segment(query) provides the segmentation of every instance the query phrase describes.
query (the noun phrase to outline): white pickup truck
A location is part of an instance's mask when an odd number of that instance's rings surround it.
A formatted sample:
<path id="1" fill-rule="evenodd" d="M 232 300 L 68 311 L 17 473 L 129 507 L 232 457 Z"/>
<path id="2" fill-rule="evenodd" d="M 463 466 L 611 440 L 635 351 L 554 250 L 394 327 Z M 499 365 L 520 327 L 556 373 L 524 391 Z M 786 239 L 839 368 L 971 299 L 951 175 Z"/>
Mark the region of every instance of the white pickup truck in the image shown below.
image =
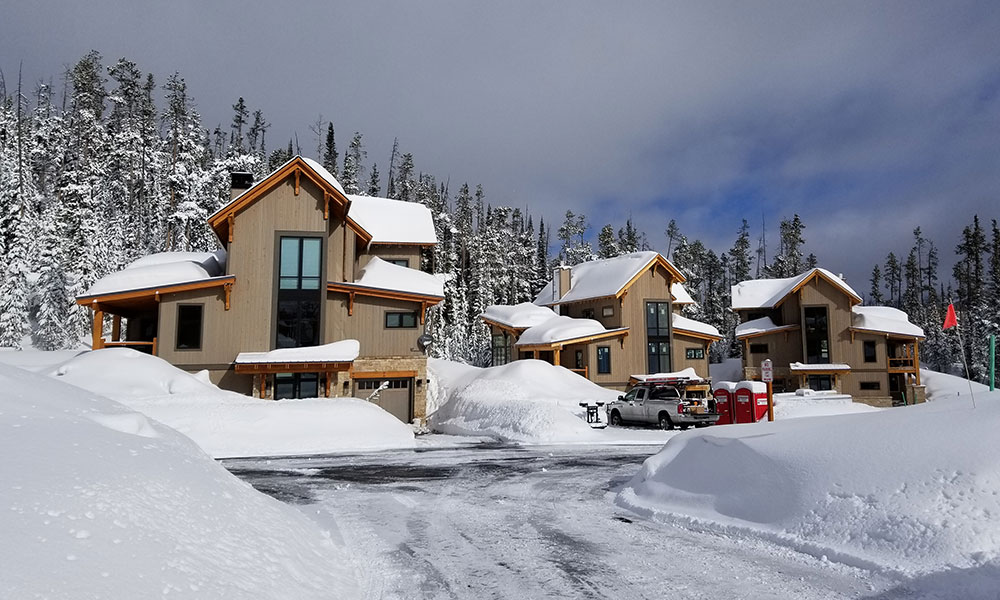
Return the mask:
<path id="1" fill-rule="evenodd" d="M 714 400 L 710 395 L 710 384 L 707 380 L 676 377 L 658 379 L 650 378 L 636 384 L 616 400 L 606 405 L 608 421 L 611 425 L 621 425 L 627 423 L 655 424 L 664 429 L 686 429 L 690 426 L 705 427 L 717 422 L 720 416 L 716 411 Z"/>

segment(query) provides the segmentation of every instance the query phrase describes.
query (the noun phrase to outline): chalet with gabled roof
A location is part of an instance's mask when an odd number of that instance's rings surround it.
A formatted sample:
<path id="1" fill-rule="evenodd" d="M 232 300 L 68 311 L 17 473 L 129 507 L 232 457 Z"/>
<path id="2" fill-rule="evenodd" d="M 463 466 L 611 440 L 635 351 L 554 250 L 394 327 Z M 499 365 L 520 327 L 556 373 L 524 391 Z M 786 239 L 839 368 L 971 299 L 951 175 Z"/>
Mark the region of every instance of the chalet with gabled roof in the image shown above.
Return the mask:
<path id="1" fill-rule="evenodd" d="M 209 217 L 208 223 L 218 237 L 223 249 L 210 253 L 165 253 L 144 257 L 98 281 L 76 301 L 94 310 L 93 347 L 126 346 L 150 352 L 189 372 L 207 370 L 213 382 L 227 389 L 272 399 L 325 396 L 368 396 L 381 386 L 378 403 L 405 422 L 425 417 L 426 360 L 421 343 L 426 311 L 444 298 L 440 279 L 419 270 L 422 253 L 437 243 L 430 213 L 423 205 L 382 198 L 348 195 L 334 176 L 314 160 L 297 156 L 245 190 L 234 186 L 231 202 Z M 103 331 L 104 315 L 113 315 L 110 337 Z"/>
<path id="2" fill-rule="evenodd" d="M 680 284 L 685 278 L 670 262 L 658 253 L 649 251 L 630 254 L 556 269 L 554 276 L 532 303 L 488 307 L 480 318 L 491 328 L 493 364 L 498 365 L 517 359 L 536 358 L 566 367 L 603 386 L 623 390 L 633 375 L 679 371 L 691 366 L 701 376 L 708 377 L 708 347 L 722 338 L 714 327 L 679 315 L 683 305 L 694 302 Z"/>
<path id="3" fill-rule="evenodd" d="M 919 369 L 919 343 L 924 337 L 922 329 L 910 323 L 905 312 L 889 307 L 861 306 L 862 299 L 842 278 L 824 269 L 816 268 L 791 278 L 744 281 L 732 287 L 732 309 L 741 317 L 735 336 L 743 345 L 743 368 L 746 379 L 760 379 L 760 364 L 769 357 L 773 364 L 776 391 L 792 391 L 798 388 L 821 390 L 836 389 L 866 403 L 879 406 L 923 401 Z"/>

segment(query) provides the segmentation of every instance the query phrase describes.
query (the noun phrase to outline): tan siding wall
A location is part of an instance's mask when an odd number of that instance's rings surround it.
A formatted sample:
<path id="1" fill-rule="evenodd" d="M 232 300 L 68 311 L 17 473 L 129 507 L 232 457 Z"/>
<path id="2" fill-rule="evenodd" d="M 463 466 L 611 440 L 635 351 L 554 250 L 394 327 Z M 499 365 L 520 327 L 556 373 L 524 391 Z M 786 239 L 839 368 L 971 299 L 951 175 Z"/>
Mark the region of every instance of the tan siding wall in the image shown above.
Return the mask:
<path id="1" fill-rule="evenodd" d="M 227 335 L 232 311 L 225 311 L 224 292 L 222 287 L 203 290 L 195 290 L 171 294 L 163 295 L 159 304 L 158 333 L 158 356 L 179 367 L 198 366 L 198 370 L 208 367 L 202 365 L 230 365 L 240 350 L 233 338 Z M 202 350 L 176 350 L 177 317 L 178 306 L 183 304 L 198 304 L 203 305 Z"/>
<path id="2" fill-rule="evenodd" d="M 600 322 L 606 328 L 611 329 L 621 327 L 622 319 L 621 310 L 617 299 L 612 297 L 575 303 L 566 305 L 561 307 L 560 314 L 576 318 L 584 318 L 584 310 L 590 310 L 594 312 L 592 318 Z M 603 308 L 610 307 L 613 313 L 610 317 L 603 316 Z"/>
<path id="3" fill-rule="evenodd" d="M 709 342 L 702 339 L 684 335 L 674 332 L 671 348 L 673 367 L 673 371 L 679 371 L 689 367 L 693 368 L 698 375 L 705 378 L 709 377 Z M 686 351 L 688 348 L 699 348 L 703 350 L 704 354 L 704 359 L 686 359 Z"/>
<path id="4" fill-rule="evenodd" d="M 423 332 L 423 327 L 419 322 L 419 304 L 411 302 L 366 296 L 355 296 L 353 315 L 348 316 L 348 294 L 328 292 L 327 308 L 326 336 L 328 340 L 357 339 L 360 344 L 360 357 L 402 357 L 423 356 L 417 345 L 417 339 Z M 415 310 L 418 314 L 417 328 L 385 329 L 385 312 L 409 312 Z"/>
<path id="5" fill-rule="evenodd" d="M 311 182 L 302 178 L 299 196 L 294 195 L 294 177 L 288 177 L 267 195 L 240 212 L 235 218 L 234 239 L 229 248 L 228 273 L 236 276 L 231 302 L 232 309 L 224 317 L 220 336 L 231 341 L 235 347 L 243 351 L 264 351 L 273 349 L 274 331 L 273 305 L 275 256 L 275 231 L 284 231 L 322 234 L 327 245 L 327 258 L 333 250 L 326 235 L 328 223 L 323 217 L 323 192 Z M 321 276 L 326 279 L 325 270 Z"/>
<path id="6" fill-rule="evenodd" d="M 390 245 L 372 245 L 368 250 L 359 254 L 356 260 L 357 270 L 363 268 L 370 260 L 372 256 L 377 256 L 385 260 L 392 259 L 407 259 L 409 262 L 409 268 L 420 269 L 420 246 Z"/>
<path id="7" fill-rule="evenodd" d="M 649 301 L 670 302 L 671 276 L 662 269 L 657 267 L 642 274 L 629 290 L 624 299 L 624 304 L 621 311 L 623 325 L 631 328 L 625 342 L 625 368 L 628 374 L 646 374 L 648 370 L 646 329 L 645 322 L 645 302 Z M 676 366 L 676 355 L 672 359 Z"/>
<path id="8" fill-rule="evenodd" d="M 816 277 L 800 290 L 801 304 L 803 311 L 798 322 L 802 323 L 804 319 L 804 308 L 811 306 L 826 306 L 828 313 L 828 322 L 830 342 L 830 363 L 850 363 L 847 359 L 852 353 L 850 345 L 851 310 L 849 297 L 841 290 L 820 277 Z M 804 346 L 805 334 L 804 327 L 800 332 Z"/>

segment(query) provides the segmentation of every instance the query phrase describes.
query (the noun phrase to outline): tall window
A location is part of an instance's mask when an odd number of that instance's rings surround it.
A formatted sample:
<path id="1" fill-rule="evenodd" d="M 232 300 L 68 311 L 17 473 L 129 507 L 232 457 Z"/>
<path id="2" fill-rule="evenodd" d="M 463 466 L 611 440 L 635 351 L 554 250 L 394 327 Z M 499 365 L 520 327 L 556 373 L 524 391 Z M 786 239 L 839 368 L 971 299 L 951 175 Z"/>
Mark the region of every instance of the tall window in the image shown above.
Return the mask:
<path id="1" fill-rule="evenodd" d="M 602 346 L 597 346 L 597 352 L 598 374 L 607 374 L 611 373 L 611 366 L 610 347 Z"/>
<path id="2" fill-rule="evenodd" d="M 671 317 L 670 306 L 669 302 L 646 302 L 647 355 L 648 359 L 648 373 L 671 372 L 670 339 L 670 321 Z"/>
<path id="3" fill-rule="evenodd" d="M 177 324 L 176 347 L 178 350 L 185 349 L 201 349 L 201 340 L 203 316 L 203 306 L 199 304 L 197 305 L 179 305 L 177 308 Z"/>
<path id="4" fill-rule="evenodd" d="M 873 341 L 864 341 L 863 349 L 864 355 L 864 362 L 869 363 L 877 362 L 876 351 L 876 343 Z"/>
<path id="5" fill-rule="evenodd" d="M 830 362 L 828 328 L 827 309 L 824 305 L 817 307 L 805 307 L 804 311 L 805 323 L 806 353 L 806 362 L 812 364 L 824 364 Z"/>
<path id="6" fill-rule="evenodd" d="M 510 346 L 508 343 L 508 337 L 506 333 L 492 335 L 492 361 L 493 366 L 500 366 L 510 363 Z"/>
<path id="7" fill-rule="evenodd" d="M 318 345 L 320 341 L 320 320 L 322 300 L 321 272 L 322 256 L 322 239 L 315 237 L 284 237 L 280 238 L 278 305 L 276 343 L 276 348 L 311 346 Z"/>

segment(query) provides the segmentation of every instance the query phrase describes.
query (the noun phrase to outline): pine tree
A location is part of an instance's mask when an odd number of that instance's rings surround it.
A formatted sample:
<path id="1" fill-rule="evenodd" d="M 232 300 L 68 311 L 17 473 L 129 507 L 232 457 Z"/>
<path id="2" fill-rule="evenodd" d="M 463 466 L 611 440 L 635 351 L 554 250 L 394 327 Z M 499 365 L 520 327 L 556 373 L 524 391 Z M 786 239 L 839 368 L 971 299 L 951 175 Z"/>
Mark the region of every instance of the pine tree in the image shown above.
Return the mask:
<path id="1" fill-rule="evenodd" d="M 585 240 L 585 235 L 587 227 L 585 215 L 576 215 L 569 209 L 566 213 L 564 224 L 558 229 L 558 238 L 562 243 L 559 258 L 565 265 L 572 266 L 592 259 L 593 253 L 590 243 Z"/>
<path id="2" fill-rule="evenodd" d="M 894 253 L 890 252 L 887 256 L 885 266 L 885 287 L 889 295 L 888 300 L 889 305 L 897 308 L 901 306 L 902 299 L 901 297 L 902 271 L 899 261 Z"/>
<path id="3" fill-rule="evenodd" d="M 783 278 L 792 277 L 804 271 L 805 265 L 802 258 L 802 246 L 805 242 L 802 233 L 805 227 L 799 216 L 795 214 L 792 219 L 782 219 L 780 226 L 780 241 L 779 252 L 767 270 L 768 277 Z"/>
<path id="4" fill-rule="evenodd" d="M 737 238 L 732 248 L 729 252 L 729 256 L 730 274 L 733 282 L 738 283 L 750 279 L 751 267 L 751 254 L 748 222 L 744 218 L 737 234 Z"/>
<path id="5" fill-rule="evenodd" d="M 869 303 L 873 305 L 881 305 L 884 301 L 881 291 L 882 279 L 881 270 L 878 264 L 876 264 L 873 269 L 870 281 L 870 290 Z"/>
<path id="6" fill-rule="evenodd" d="M 666 253 L 666 258 L 671 259 L 675 244 L 679 243 L 682 237 L 679 228 L 674 219 L 671 219 L 669 222 L 665 232 L 668 242 Z"/>
<path id="7" fill-rule="evenodd" d="M 606 224 L 601 230 L 598 237 L 598 257 L 603 259 L 618 256 L 622 253 L 620 248 L 615 238 L 615 234 L 612 225 Z"/>
<path id="8" fill-rule="evenodd" d="M 336 148 L 334 125 L 330 122 L 327 129 L 322 160 L 323 166 L 332 174 L 336 177 L 338 176 L 337 162 L 339 155 Z"/>
<path id="9" fill-rule="evenodd" d="M 380 196 L 380 175 L 377 167 L 377 163 L 373 163 L 371 172 L 367 188 L 366 187 L 365 195 L 372 196 Z"/>
<path id="10" fill-rule="evenodd" d="M 363 173 L 362 163 L 366 155 L 362 145 L 362 135 L 356 131 L 348 150 L 345 154 L 344 159 L 343 168 L 340 179 L 341 183 L 348 194 L 358 194 L 361 188 L 360 183 Z"/>

